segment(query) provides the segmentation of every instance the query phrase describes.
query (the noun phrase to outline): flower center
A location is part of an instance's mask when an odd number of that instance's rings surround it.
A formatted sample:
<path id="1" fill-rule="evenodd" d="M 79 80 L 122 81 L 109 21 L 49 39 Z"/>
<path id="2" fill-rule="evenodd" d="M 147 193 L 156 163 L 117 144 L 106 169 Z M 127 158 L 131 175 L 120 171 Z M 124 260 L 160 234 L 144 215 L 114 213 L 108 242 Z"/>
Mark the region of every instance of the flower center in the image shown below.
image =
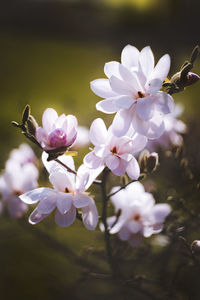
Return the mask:
<path id="1" fill-rule="evenodd" d="M 50 133 L 49 138 L 49 144 L 51 147 L 58 148 L 63 147 L 65 146 L 67 142 L 67 138 L 65 132 L 61 129 L 58 128 L 56 129 L 52 132 Z"/>
<path id="2" fill-rule="evenodd" d="M 137 222 L 138 220 L 139 222 L 141 218 L 140 214 L 137 214 L 133 215 L 132 219 Z"/>
<path id="3" fill-rule="evenodd" d="M 115 145 L 111 150 L 112 154 L 116 154 L 117 153 L 117 149 Z"/>
<path id="4" fill-rule="evenodd" d="M 72 193 L 74 196 L 74 191 L 71 190 L 67 187 L 66 187 L 64 192 L 67 193 Z"/>
<path id="5" fill-rule="evenodd" d="M 138 92 L 138 98 L 144 98 L 145 96 L 145 94 L 143 92 L 139 91 Z"/>

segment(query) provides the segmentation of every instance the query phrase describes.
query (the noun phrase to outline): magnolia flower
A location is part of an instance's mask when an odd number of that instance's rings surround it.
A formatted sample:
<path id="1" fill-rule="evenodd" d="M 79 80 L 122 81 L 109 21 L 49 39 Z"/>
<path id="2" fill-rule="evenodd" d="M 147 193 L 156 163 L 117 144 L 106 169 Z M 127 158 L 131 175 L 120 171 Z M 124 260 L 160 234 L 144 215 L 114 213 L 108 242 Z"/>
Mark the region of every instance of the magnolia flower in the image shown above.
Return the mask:
<path id="1" fill-rule="evenodd" d="M 150 140 L 147 145 L 146 147 L 151 151 L 155 151 L 159 148 L 169 149 L 170 145 L 181 146 L 183 143 L 183 139 L 181 134 L 182 134 L 186 133 L 187 129 L 185 123 L 180 120 L 176 119 L 182 114 L 183 110 L 183 108 L 180 104 L 176 104 L 178 105 L 175 105 L 174 112 L 165 116 L 164 118 L 165 130 L 161 137 L 155 140 Z"/>
<path id="2" fill-rule="evenodd" d="M 97 168 L 105 164 L 115 175 L 120 176 L 127 172 L 128 176 L 133 179 L 137 179 L 139 177 L 140 171 L 138 163 L 133 154 L 142 150 L 145 146 L 147 141 L 146 137 L 136 134 L 132 138 L 125 136 L 119 138 L 113 135 L 113 126 L 110 126 L 108 131 L 102 119 L 98 118 L 99 119 L 94 120 L 90 128 L 90 139 L 94 146 L 94 150 L 85 156 L 84 163 L 90 168 Z"/>
<path id="3" fill-rule="evenodd" d="M 45 218 L 56 208 L 55 217 L 55 221 L 59 226 L 66 227 L 72 224 L 76 218 L 76 209 L 82 209 L 82 219 L 84 224 L 87 229 L 92 230 L 96 227 L 98 220 L 98 212 L 94 200 L 85 192 L 89 187 L 97 176 L 101 171 L 100 169 L 93 173 L 92 170 L 88 170 L 84 165 L 80 166 L 77 172 L 77 177 L 75 174 L 67 172 L 65 168 L 54 161 L 48 162 L 46 153 L 44 153 L 42 159 L 46 168 L 50 174 L 49 179 L 54 189 L 43 187 L 39 188 L 26 193 L 20 196 L 20 199 L 27 204 L 35 204 L 39 202 L 38 205 L 29 217 L 29 222 L 32 224 L 36 224 Z M 74 170 L 74 165 L 73 158 L 64 155 L 59 158 L 62 162 L 73 170 Z"/>
<path id="4" fill-rule="evenodd" d="M 89 135 L 89 131 L 87 127 L 82 126 L 78 126 L 77 131 L 77 136 L 76 140 L 73 145 L 73 148 L 80 148 L 85 146 L 89 144 L 90 142 Z"/>
<path id="5" fill-rule="evenodd" d="M 31 161 L 36 161 L 34 154 L 29 146 L 23 143 L 18 149 L 14 149 L 11 153 L 10 157 L 6 164 L 5 169 L 3 173 L 0 177 L 0 192 L 2 196 L 3 206 L 7 206 L 9 212 L 12 217 L 17 218 L 22 216 L 27 210 L 27 205 L 22 202 L 19 198 L 19 194 L 20 195 L 32 189 L 37 187 L 38 171 L 36 167 Z"/>
<path id="6" fill-rule="evenodd" d="M 48 108 L 44 111 L 43 115 L 42 120 L 43 127 L 38 127 L 36 130 L 36 138 L 37 140 L 45 151 L 57 149 L 61 148 L 65 148 L 69 147 L 73 144 L 76 139 L 77 133 L 77 120 L 75 116 L 70 115 L 66 116 L 65 113 L 58 117 L 57 113 L 54 109 L 50 108 Z"/>
<path id="7" fill-rule="evenodd" d="M 167 204 L 156 204 L 152 194 L 146 193 L 142 184 L 138 182 L 134 182 L 129 185 L 124 189 L 120 191 L 111 197 L 111 200 L 115 207 L 115 212 L 122 211 L 117 221 L 115 216 L 108 218 L 107 221 L 109 228 L 110 233 L 113 234 L 118 233 L 120 239 L 124 241 L 128 241 L 130 245 L 134 247 L 138 245 L 141 241 L 143 236 L 145 237 L 149 237 L 153 234 L 160 233 L 163 227 L 163 223 L 165 219 L 170 212 L 170 206 Z M 116 187 L 111 191 L 113 192 L 117 191 L 120 187 Z M 103 227 L 101 223 L 101 230 Z"/>
<path id="8" fill-rule="evenodd" d="M 121 59 L 121 63 L 114 61 L 105 64 L 104 71 L 108 79 L 98 79 L 91 82 L 91 88 L 94 93 L 105 99 L 96 104 L 96 108 L 105 113 L 117 113 L 114 119 L 115 128 L 114 135 L 121 136 L 126 134 L 131 124 L 137 132 L 151 139 L 159 138 L 164 131 L 164 127 L 163 116 L 168 113 L 172 112 L 174 103 L 172 97 L 168 94 L 159 90 L 161 89 L 163 81 L 167 76 L 170 66 L 170 58 L 168 54 L 162 56 L 154 68 L 154 57 L 150 47 L 148 46 L 143 48 L 141 52 L 136 48 L 128 44 L 122 51 Z"/>

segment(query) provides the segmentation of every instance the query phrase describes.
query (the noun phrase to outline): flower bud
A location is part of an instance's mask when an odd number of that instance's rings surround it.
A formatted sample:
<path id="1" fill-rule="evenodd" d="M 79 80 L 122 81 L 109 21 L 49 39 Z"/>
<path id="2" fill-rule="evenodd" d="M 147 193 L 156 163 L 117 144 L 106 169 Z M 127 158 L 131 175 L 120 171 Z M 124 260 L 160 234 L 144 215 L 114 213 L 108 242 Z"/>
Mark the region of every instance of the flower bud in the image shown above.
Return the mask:
<path id="1" fill-rule="evenodd" d="M 191 249 L 193 253 L 193 254 L 200 255 L 200 240 L 194 240 L 191 245 Z"/>
<path id="2" fill-rule="evenodd" d="M 58 128 L 56 129 L 50 133 L 49 138 L 49 143 L 50 147 L 54 148 L 58 148 L 66 146 L 67 142 L 67 138 L 65 133 L 62 129 Z"/>
<path id="3" fill-rule="evenodd" d="M 146 162 L 146 166 L 147 172 L 151 173 L 151 172 L 155 171 L 158 165 L 158 159 L 159 161 L 158 154 L 156 152 L 152 152 L 147 158 Z"/>
<path id="4" fill-rule="evenodd" d="M 185 86 L 188 86 L 193 84 L 197 82 L 200 78 L 198 74 L 191 72 L 190 71 L 187 75 L 187 80 L 186 78 Z"/>
<path id="5" fill-rule="evenodd" d="M 36 129 L 38 128 L 38 125 L 35 119 L 32 115 L 29 115 L 29 117 L 27 121 L 28 132 L 32 135 L 35 136 Z"/>

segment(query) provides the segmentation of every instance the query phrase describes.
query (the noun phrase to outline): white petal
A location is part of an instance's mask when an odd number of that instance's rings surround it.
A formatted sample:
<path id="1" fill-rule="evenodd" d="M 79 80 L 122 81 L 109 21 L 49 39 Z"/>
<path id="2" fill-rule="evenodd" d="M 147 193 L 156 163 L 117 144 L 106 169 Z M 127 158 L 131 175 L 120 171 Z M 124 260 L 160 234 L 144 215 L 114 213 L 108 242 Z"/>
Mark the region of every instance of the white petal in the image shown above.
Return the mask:
<path id="1" fill-rule="evenodd" d="M 116 94 L 112 89 L 111 87 L 108 79 L 96 79 L 90 83 L 90 87 L 93 92 L 100 97 L 105 98 L 107 98 L 115 96 Z"/>
<path id="2" fill-rule="evenodd" d="M 158 223 L 163 223 L 164 220 L 168 215 L 171 211 L 171 209 L 169 205 L 164 203 L 165 204 L 156 204 L 153 209 L 153 213 L 156 221 Z"/>
<path id="3" fill-rule="evenodd" d="M 136 107 L 137 112 L 139 116 L 142 120 L 146 121 L 150 120 L 153 116 L 155 108 L 154 109 L 154 105 L 155 101 L 153 96 L 149 96 L 138 100 Z"/>
<path id="4" fill-rule="evenodd" d="M 45 167 L 49 173 L 50 173 L 56 170 L 54 169 L 59 169 L 63 171 L 63 170 L 66 171 L 66 168 L 59 163 L 53 160 L 51 161 L 47 161 L 48 155 L 46 152 L 43 152 L 42 155 L 42 161 Z M 60 161 L 65 165 L 69 167 L 70 169 L 75 170 L 75 167 L 73 157 L 69 156 L 68 156 L 64 154 L 64 155 L 59 156 L 59 161 Z"/>
<path id="5" fill-rule="evenodd" d="M 76 193 L 73 197 L 73 203 L 76 208 L 80 208 L 84 207 L 88 205 L 90 201 L 90 197 L 88 195 L 81 193 Z"/>
<path id="6" fill-rule="evenodd" d="M 71 193 L 64 193 L 61 192 L 57 193 L 56 201 L 57 207 L 61 214 L 65 214 L 66 213 L 70 210 L 72 205 L 73 197 Z"/>
<path id="7" fill-rule="evenodd" d="M 154 68 L 154 57 L 151 49 L 148 45 L 147 47 L 143 48 L 140 53 L 139 58 L 140 65 L 143 72 L 147 79 L 150 76 Z"/>
<path id="8" fill-rule="evenodd" d="M 123 65 L 129 68 L 133 68 L 133 67 L 137 68 L 138 67 L 139 51 L 136 47 L 129 45 L 127 45 L 122 51 L 121 57 L 121 61 Z"/>
<path id="9" fill-rule="evenodd" d="M 122 227 L 126 221 L 126 219 L 121 215 L 118 220 L 116 224 L 110 229 L 110 234 L 114 234 L 120 231 Z"/>
<path id="10" fill-rule="evenodd" d="M 128 162 L 127 162 L 124 160 L 120 159 L 119 163 L 120 162 L 117 168 L 112 170 L 112 171 L 115 175 L 120 176 L 124 175 L 125 171 L 126 173 L 126 167 L 127 169 Z"/>
<path id="11" fill-rule="evenodd" d="M 56 224 L 62 227 L 67 227 L 69 226 L 75 221 L 76 217 L 76 208 L 72 205 L 70 210 L 67 213 L 63 214 L 60 213 L 59 210 L 56 210 L 55 216 L 55 220 Z"/>
<path id="12" fill-rule="evenodd" d="M 174 101 L 172 97 L 168 94 L 164 92 L 158 92 L 156 95 L 152 96 L 154 99 L 154 109 L 159 112 L 163 114 L 165 114 L 172 113 L 174 109 Z"/>
<path id="13" fill-rule="evenodd" d="M 156 93 L 161 89 L 162 85 L 163 82 L 159 79 L 154 79 L 150 80 L 145 86 L 147 95 L 148 94 L 154 94 Z"/>
<path id="14" fill-rule="evenodd" d="M 54 190 L 49 188 L 38 188 L 36 189 L 35 189 L 19 196 L 19 197 L 24 203 L 29 204 L 34 204 L 43 199 L 45 199 L 49 197 L 55 196 L 55 194 L 56 194 Z"/>
<path id="15" fill-rule="evenodd" d="M 134 101 L 133 97 L 132 97 L 125 95 L 120 95 L 122 96 L 115 97 L 115 104 L 118 108 L 119 109 L 118 110 L 115 111 L 118 111 L 119 110 L 120 107 L 121 108 L 128 109 L 134 102 Z"/>
<path id="16" fill-rule="evenodd" d="M 96 109 L 104 113 L 111 114 L 116 112 L 120 109 L 119 108 L 116 104 L 116 98 L 118 97 L 111 97 L 113 98 L 108 98 L 97 103 L 96 105 Z"/>
<path id="17" fill-rule="evenodd" d="M 111 61 L 111 62 L 106 63 L 104 67 L 104 71 L 105 75 L 109 78 L 114 75 L 115 76 L 119 78 L 120 80 L 121 78 L 121 74 L 120 76 L 119 69 L 120 63 L 115 61 Z"/>
<path id="18" fill-rule="evenodd" d="M 142 150 L 143 150 L 146 145 L 148 140 L 147 139 L 145 136 L 141 135 L 136 133 L 133 137 L 133 138 L 123 145 L 121 146 L 119 151 L 123 153 L 132 153 L 130 154 L 136 153 Z"/>
<path id="19" fill-rule="evenodd" d="M 132 112 L 129 108 L 128 110 L 122 109 L 116 114 L 113 120 L 112 126 L 112 130 L 114 134 L 115 135 L 119 137 L 125 135 L 126 133 L 129 129 L 131 122 L 132 116 Z"/>
<path id="20" fill-rule="evenodd" d="M 87 173 L 89 174 L 89 177 L 86 184 L 86 181 L 84 184 L 84 189 L 85 191 L 90 187 L 93 182 L 97 177 L 103 170 L 104 169 L 104 165 L 100 166 L 99 168 L 93 169 L 88 168 L 85 164 L 82 164 L 79 168 L 77 173 L 79 174 L 77 175 Z M 79 191 L 80 187 L 79 189 L 79 184 L 77 183 L 76 187 Z"/>
<path id="21" fill-rule="evenodd" d="M 110 81 L 111 88 L 118 94 L 120 95 L 124 95 L 133 96 L 133 93 L 136 91 L 127 83 L 129 82 L 126 82 L 114 76 L 111 76 Z"/>
<path id="22" fill-rule="evenodd" d="M 86 228 L 90 230 L 94 230 L 96 228 L 98 221 L 98 212 L 94 201 L 91 197 L 90 200 L 90 201 L 88 206 L 82 208 L 82 216 L 83 222 Z"/>
<path id="23" fill-rule="evenodd" d="M 130 237 L 131 234 L 129 229 L 125 226 L 123 226 L 120 230 L 118 234 L 120 239 L 124 241 L 127 241 Z"/>
<path id="24" fill-rule="evenodd" d="M 126 172 L 131 179 L 136 180 L 137 180 L 140 174 L 140 170 L 139 165 L 136 159 L 133 157 L 131 161 L 128 164 L 127 169 L 126 167 Z"/>
<path id="25" fill-rule="evenodd" d="M 54 171 L 50 174 L 49 179 L 55 189 L 60 192 L 65 192 L 65 189 L 68 188 L 68 189 L 73 191 L 75 187 L 74 175 L 71 173 L 63 172 L 63 171 L 59 169 Z"/>
<path id="26" fill-rule="evenodd" d="M 119 65 L 119 70 L 122 78 L 124 82 L 128 83 L 128 85 L 131 89 L 132 96 L 134 93 L 136 97 L 138 91 L 144 92 L 144 90 L 140 83 L 140 82 L 137 75 L 135 75 L 137 74 L 132 72 L 124 66 L 123 65 Z"/>
<path id="27" fill-rule="evenodd" d="M 88 153 L 84 158 L 83 160 L 85 165 L 89 168 L 93 168 L 95 169 L 101 167 L 103 164 L 102 159 L 96 156 L 93 150 L 92 152 Z"/>
<path id="28" fill-rule="evenodd" d="M 70 140 L 74 138 L 74 135 L 78 134 L 77 133 L 77 128 L 78 124 L 77 119 L 76 117 L 72 115 L 68 115 L 66 118 L 67 124 L 67 128 L 62 128 L 65 132 L 66 130 L 68 140 Z"/>
<path id="29" fill-rule="evenodd" d="M 115 169 L 119 166 L 120 160 L 121 159 L 116 156 L 111 154 L 106 158 L 105 162 L 107 166 L 110 170 L 114 170 Z"/>
<path id="30" fill-rule="evenodd" d="M 162 83 L 165 80 L 169 72 L 170 66 L 170 56 L 168 54 L 164 54 L 166 55 L 162 56 L 156 65 L 151 76 L 151 80 L 154 79 L 159 79 Z"/>
<path id="31" fill-rule="evenodd" d="M 38 213 L 41 214 L 49 214 L 55 209 L 56 205 L 56 193 L 51 193 L 46 196 L 47 197 L 42 198 L 37 207 Z"/>
<path id="32" fill-rule="evenodd" d="M 43 127 L 46 133 L 50 133 L 52 131 L 53 125 L 56 120 L 58 117 L 57 113 L 54 109 L 50 108 L 48 108 L 44 111 L 43 115 L 42 120 Z"/>
<path id="33" fill-rule="evenodd" d="M 29 223 L 33 225 L 37 224 L 38 223 L 44 219 L 49 215 L 47 214 L 40 214 L 37 209 L 36 207 L 35 209 L 31 214 L 29 217 Z"/>
<path id="34" fill-rule="evenodd" d="M 105 143 L 107 138 L 107 129 L 104 122 L 101 118 L 96 118 L 92 123 L 90 129 L 90 134 L 89 132 L 90 139 L 94 146 L 95 145 L 100 145 Z"/>

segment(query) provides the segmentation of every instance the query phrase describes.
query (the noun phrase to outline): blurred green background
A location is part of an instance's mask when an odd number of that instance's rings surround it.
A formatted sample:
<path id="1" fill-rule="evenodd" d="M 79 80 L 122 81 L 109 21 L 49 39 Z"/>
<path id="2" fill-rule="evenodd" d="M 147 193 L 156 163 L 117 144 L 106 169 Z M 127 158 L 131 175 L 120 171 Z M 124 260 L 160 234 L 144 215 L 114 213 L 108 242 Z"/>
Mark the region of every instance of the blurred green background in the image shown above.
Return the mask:
<path id="1" fill-rule="evenodd" d="M 95 105 L 99 98 L 92 93 L 88 85 L 91 80 L 102 77 L 104 63 L 113 60 L 120 60 L 121 51 L 128 42 L 140 49 L 147 45 L 151 46 L 157 61 L 164 53 L 169 53 L 172 60 L 171 75 L 178 70 L 184 60 L 188 58 L 193 48 L 199 41 L 199 19 L 200 5 L 199 1 L 179 0 L 81 0 L 50 1 L 32 0 L 1 1 L 0 8 L 0 124 L 1 128 L 0 167 L 3 168 L 9 152 L 25 140 L 16 129 L 11 126 L 11 120 L 19 121 L 23 108 L 28 102 L 31 106 L 32 112 L 39 122 L 45 107 L 53 107 L 59 114 L 63 113 L 76 115 L 80 124 L 89 127 L 93 119 L 99 116 L 110 122 L 111 117 L 96 111 Z M 127 299 L 134 296 L 134 299 L 158 299 L 136 290 L 129 293 L 129 289 L 121 289 L 105 277 L 95 274 L 109 272 L 109 267 L 106 262 L 102 233 L 97 232 L 89 232 L 78 222 L 69 228 L 63 229 L 55 226 L 53 218 L 49 217 L 35 228 L 27 223 L 28 214 L 25 220 L 11 220 L 8 215 L 0 218 L 0 292 L 2 299 Z M 185 109 L 182 119 L 193 127 L 193 139 L 188 142 L 198 143 L 198 133 L 200 106 L 199 102 L 200 84 L 198 83 L 174 97 L 175 102 L 184 103 Z M 177 288 L 176 299 L 200 299 L 194 290 L 198 287 L 194 283 L 185 291 L 183 282 L 190 277 L 187 273 Z M 151 264 L 157 260 L 150 256 L 146 260 L 139 256 L 147 268 L 141 267 L 141 271 L 151 276 Z M 160 170 L 159 188 L 163 191 L 162 199 L 166 199 L 165 170 Z M 82 160 L 83 156 L 88 150 L 84 148 L 76 159 L 77 166 Z M 200 74 L 200 63 L 199 58 L 193 70 Z M 167 188 L 175 179 L 168 178 Z M 159 278 L 162 267 L 154 275 Z M 98 202 L 101 196 L 96 195 Z M 195 294 L 190 298 L 192 290 Z M 134 255 L 136 251 L 131 249 Z M 152 259 L 150 265 L 148 259 Z"/>

